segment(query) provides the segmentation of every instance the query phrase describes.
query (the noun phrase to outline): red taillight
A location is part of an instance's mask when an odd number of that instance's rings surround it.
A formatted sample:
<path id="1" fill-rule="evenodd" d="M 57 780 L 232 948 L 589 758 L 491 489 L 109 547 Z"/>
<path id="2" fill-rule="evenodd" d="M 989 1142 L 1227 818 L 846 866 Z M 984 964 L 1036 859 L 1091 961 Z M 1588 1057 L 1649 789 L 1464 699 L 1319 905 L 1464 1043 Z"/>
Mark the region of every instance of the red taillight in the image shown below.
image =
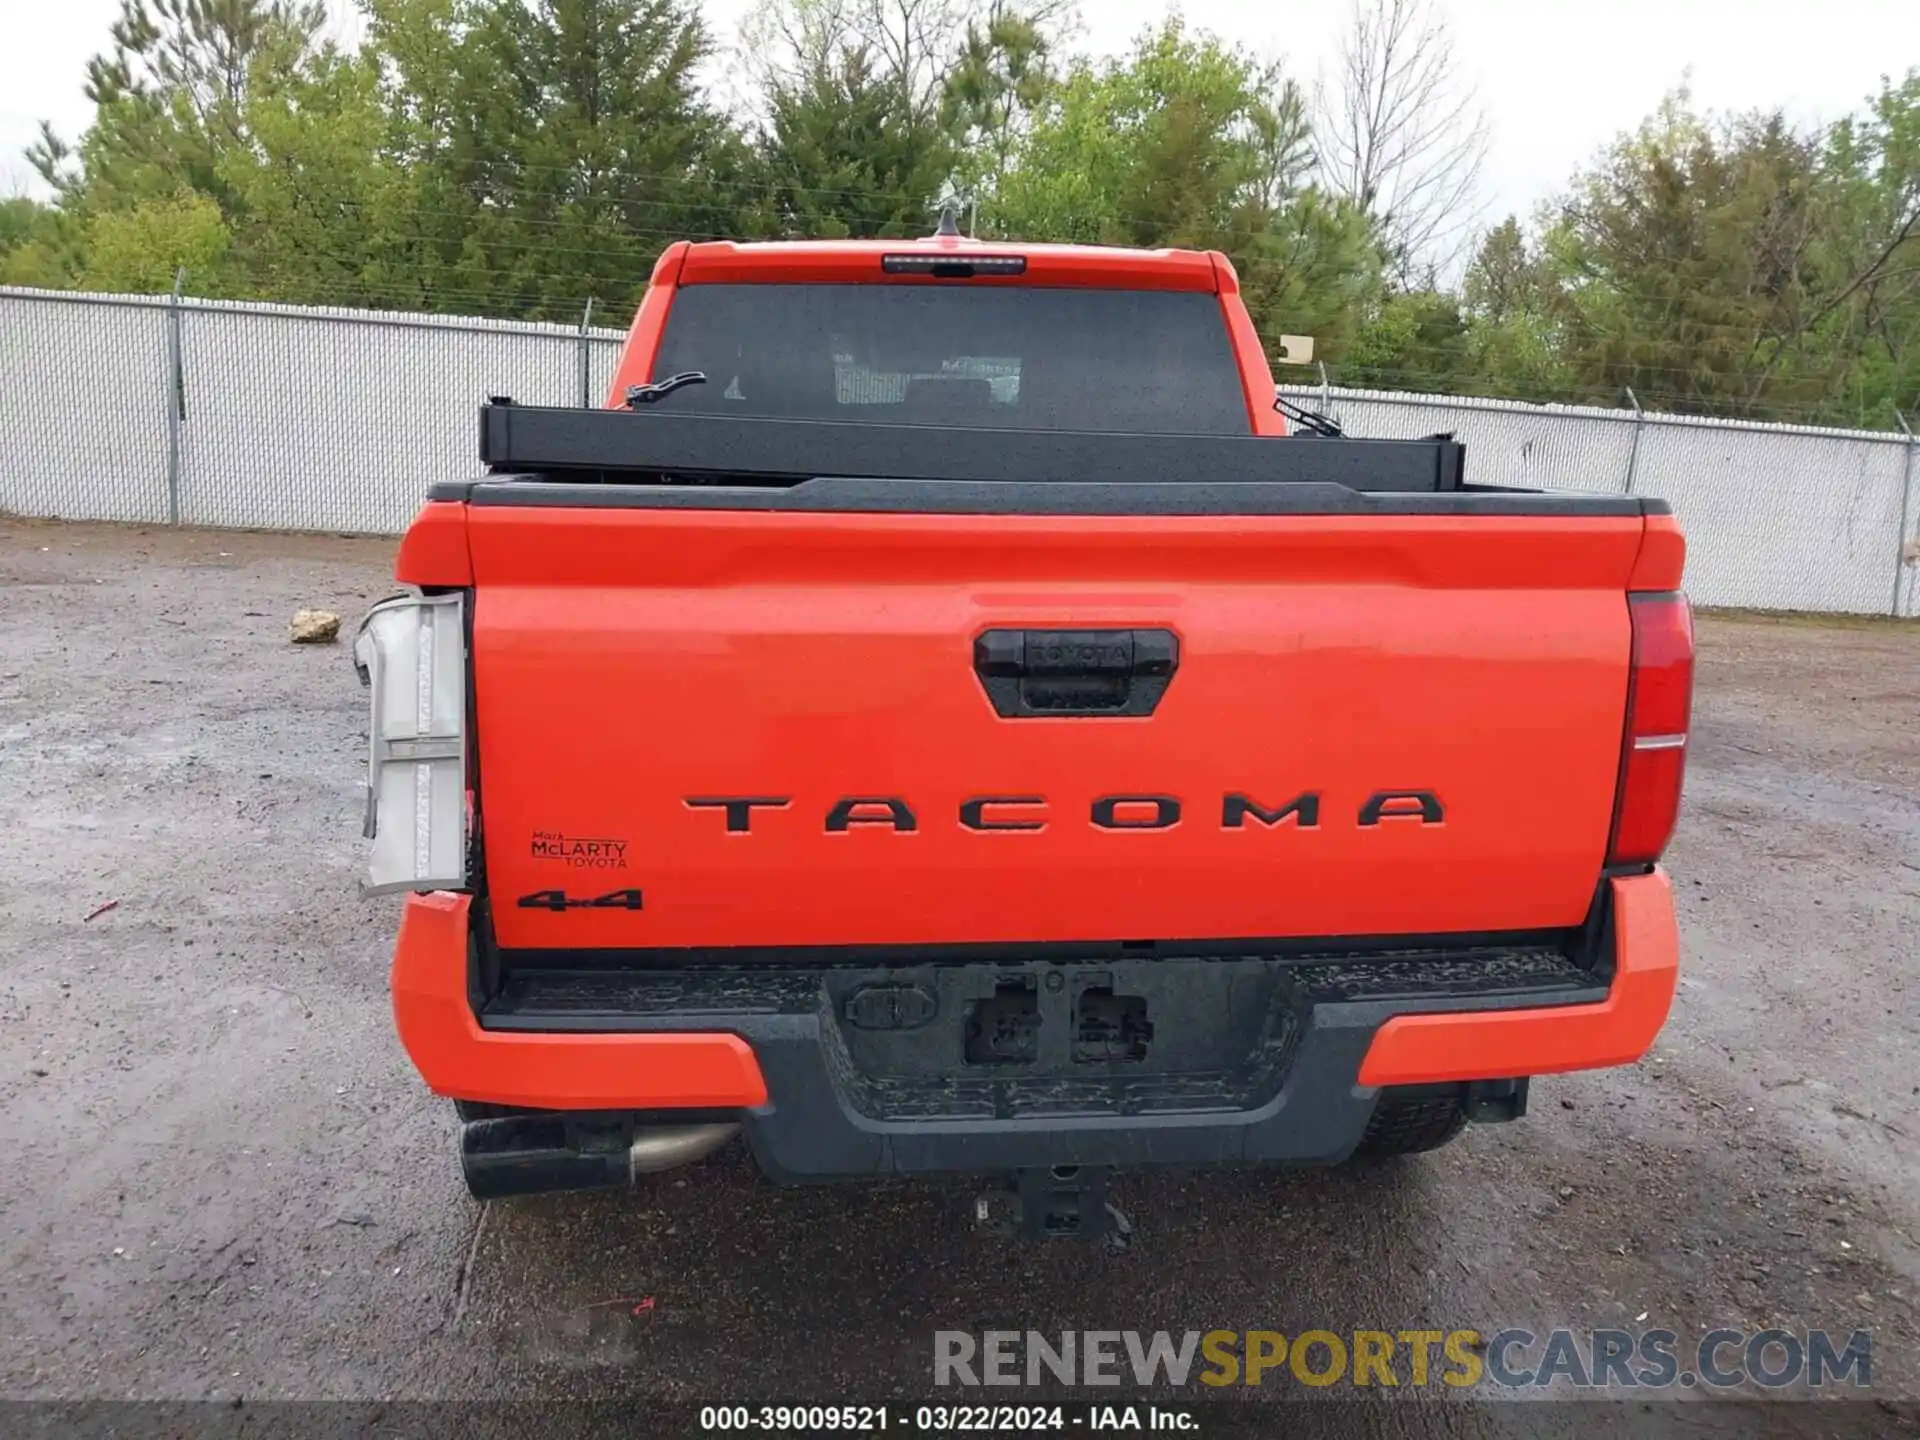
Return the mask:
<path id="1" fill-rule="evenodd" d="M 1693 679 L 1694 650 L 1690 605 L 1679 593 L 1638 593 L 1628 595 L 1632 634 L 1626 731 L 1608 865 L 1644 864 L 1656 861 L 1670 840 L 1678 814 L 1685 764 Z"/>

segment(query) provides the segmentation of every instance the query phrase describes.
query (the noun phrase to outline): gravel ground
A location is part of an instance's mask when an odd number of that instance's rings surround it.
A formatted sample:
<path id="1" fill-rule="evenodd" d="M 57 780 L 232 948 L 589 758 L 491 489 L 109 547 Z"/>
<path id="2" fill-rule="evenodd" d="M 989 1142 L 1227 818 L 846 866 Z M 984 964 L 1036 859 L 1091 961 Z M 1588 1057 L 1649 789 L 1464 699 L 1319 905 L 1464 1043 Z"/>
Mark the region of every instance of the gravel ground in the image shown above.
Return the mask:
<path id="1" fill-rule="evenodd" d="M 420 1087 L 392 1035 L 384 981 L 397 903 L 356 898 L 365 703 L 341 647 L 289 647 L 286 618 L 305 604 L 357 615 L 390 587 L 391 542 L 0 522 L 0 1144 L 14 1159 L 0 1174 L 0 1395 L 18 1399 L 592 1399 L 641 1417 L 656 1405 L 749 1398 L 867 1401 L 927 1395 L 934 1329 L 1573 1328 L 1872 1330 L 1874 1404 L 1787 1407 L 1841 1433 L 1914 1433 L 1920 1342 L 1920 628 L 1705 617 L 1688 810 L 1670 860 L 1680 891 L 1687 963 L 1675 1015 L 1649 1059 L 1628 1070 L 1537 1081 L 1525 1123 L 1474 1129 L 1448 1150 L 1386 1171 L 1125 1176 L 1117 1196 L 1140 1232 L 1127 1254 L 1014 1247 L 964 1227 L 971 1187 L 911 1183 L 788 1191 L 762 1184 L 739 1148 L 626 1193 L 475 1206 L 456 1177 L 454 1115 Z M 1602 1406 L 1391 1405 L 1398 1433 L 1591 1432 Z"/>

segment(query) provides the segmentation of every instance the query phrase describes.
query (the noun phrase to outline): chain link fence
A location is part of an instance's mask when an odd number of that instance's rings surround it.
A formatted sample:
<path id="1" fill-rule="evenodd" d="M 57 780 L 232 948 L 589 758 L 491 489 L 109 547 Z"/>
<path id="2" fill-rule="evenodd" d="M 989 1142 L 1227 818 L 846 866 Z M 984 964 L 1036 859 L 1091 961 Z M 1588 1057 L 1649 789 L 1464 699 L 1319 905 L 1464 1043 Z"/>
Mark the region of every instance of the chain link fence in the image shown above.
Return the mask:
<path id="1" fill-rule="evenodd" d="M 1553 490 L 1647 495 L 1669 501 L 1687 533 L 1687 592 L 1700 604 L 1763 609 L 1914 616 L 1920 544 L 1916 544 L 1916 442 L 1907 434 L 1763 424 L 1578 406 L 1525 404 L 1483 399 L 1287 386 L 1281 392 L 1298 404 L 1327 411 L 1353 434 L 1403 438 L 1450 431 L 1467 444 L 1469 482 Z"/>
<path id="2" fill-rule="evenodd" d="M 411 520 L 431 479 L 469 475 L 476 466 L 475 406 L 489 394 L 537 404 L 596 405 L 606 394 L 625 332 L 610 329 L 331 309 L 0 288 L 0 511 L 36 516 L 275 529 L 397 533 Z M 1333 414 L 1351 434 L 1403 438 L 1450 431 L 1467 444 L 1470 481 L 1551 490 L 1635 493 L 1668 499 L 1689 535 L 1688 592 L 1704 605 L 1914 616 L 1920 602 L 1916 443 L 1905 434 L 1752 424 L 1618 410 L 1286 385 L 1288 399 Z"/>
<path id="3" fill-rule="evenodd" d="M 28 515 L 270 529 L 399 533 L 412 518 L 431 479 L 471 475 L 477 467 L 476 406 L 488 395 L 510 395 L 526 404 L 599 404 L 610 383 L 625 331 L 348 310 L 0 288 L 0 510 Z"/>

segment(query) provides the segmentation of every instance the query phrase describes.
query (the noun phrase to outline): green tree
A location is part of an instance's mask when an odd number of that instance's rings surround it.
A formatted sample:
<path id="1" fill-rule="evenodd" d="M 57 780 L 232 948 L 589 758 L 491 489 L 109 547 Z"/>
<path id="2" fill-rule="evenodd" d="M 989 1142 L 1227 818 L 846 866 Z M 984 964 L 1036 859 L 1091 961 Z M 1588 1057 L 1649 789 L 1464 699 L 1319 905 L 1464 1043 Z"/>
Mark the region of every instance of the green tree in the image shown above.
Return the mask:
<path id="1" fill-rule="evenodd" d="M 381 192 L 406 195 L 406 204 L 375 207 L 397 219 L 379 227 L 391 255 L 381 263 L 385 283 L 424 308 L 573 320 L 590 297 L 617 314 L 633 304 L 660 250 L 674 238 L 725 235 L 739 229 L 744 182 L 744 143 L 694 83 L 711 43 L 693 0 L 368 0 L 370 47 L 379 55 L 387 157 L 406 181 Z"/>
<path id="2" fill-rule="evenodd" d="M 85 289 L 126 293 L 165 293 L 173 287 L 176 271 L 183 268 L 193 276 L 195 294 L 220 295 L 232 292 L 234 278 L 228 262 L 231 239 L 218 205 L 209 197 L 184 189 L 172 197 L 144 199 L 129 208 L 96 213 L 88 224 L 85 267 L 77 278 Z"/>
<path id="3" fill-rule="evenodd" d="M 1270 344 L 1282 333 L 1312 333 L 1336 360 L 1355 331 L 1361 309 L 1380 289 L 1379 251 L 1360 208 L 1320 192 L 1306 180 L 1312 160 L 1301 96 L 1276 67 L 1260 67 L 1175 18 L 1140 37 L 1128 55 L 1102 63 L 1078 61 L 1036 113 L 982 217 L 983 230 L 1020 238 L 1153 246 L 1182 245 L 1223 250 L 1235 264 L 1249 308 Z"/>
<path id="4" fill-rule="evenodd" d="M 1181 237 L 1205 242 L 1224 233 L 1247 201 L 1255 180 L 1254 158 L 1247 134 L 1252 114 L 1265 103 L 1254 68 L 1208 36 L 1192 36 L 1176 18 L 1140 38 L 1127 56 L 1102 63 L 1078 60 L 1034 119 L 998 189 L 991 219 L 995 230 L 1039 238 L 1097 243 L 1176 244 Z"/>
<path id="5" fill-rule="evenodd" d="M 969 200 L 991 199 L 1036 111 L 1049 96 L 1057 80 L 1052 67 L 1052 39 L 1046 26 L 1025 14 L 1000 12 L 968 25 L 962 46 L 941 90 L 941 120 L 958 150 L 956 179 Z"/>
<path id="6" fill-rule="evenodd" d="M 1053 46 L 1074 13 L 1070 0 L 770 0 L 744 26 L 743 60 L 764 101 L 754 134 L 764 200 L 756 224 L 770 234 L 873 234 L 924 233 L 936 200 L 983 201 L 1004 169 L 1032 110 L 1049 90 Z"/>
<path id="7" fill-rule="evenodd" d="M 1901 82 L 1884 81 L 1863 115 L 1841 121 L 1830 129 L 1822 159 L 1824 175 L 1834 191 L 1837 270 L 1849 278 L 1825 299 L 1803 333 L 1815 337 L 1847 336 L 1850 360 L 1845 380 L 1827 408 L 1833 418 L 1856 424 L 1885 425 L 1895 409 L 1920 410 L 1920 70 L 1910 70 Z"/>
<path id="8" fill-rule="evenodd" d="M 848 49 L 797 81 L 781 81 L 770 96 L 770 117 L 756 149 L 766 208 L 776 233 L 793 236 L 845 236 L 892 237 L 925 234 L 930 227 L 931 209 L 952 170 L 956 153 L 950 135 L 936 116 L 915 111 L 900 81 L 877 73 L 866 49 Z"/>
<path id="9" fill-rule="evenodd" d="M 400 308 L 509 315 L 514 313 L 500 276 L 496 244 L 513 240 L 511 216 L 487 189 L 487 176 L 497 174 L 504 150 L 491 111 L 508 102 L 508 73 L 482 28 L 492 0 L 362 0 L 368 22 L 366 47 L 378 64 L 381 107 L 385 115 L 384 154 L 407 180 L 407 203 L 382 232 L 390 253 L 385 276 L 391 303 Z"/>
<path id="10" fill-rule="evenodd" d="M 390 121 L 381 99 L 379 65 L 371 54 L 345 55 L 329 49 L 284 66 L 265 55 L 241 111 L 251 143 L 223 155 L 218 174 L 229 205 L 234 263 L 252 292 L 284 302 L 382 307 L 417 301 L 414 228 L 420 224 L 412 173 L 395 162 L 388 145 Z"/>
<path id="11" fill-rule="evenodd" d="M 23 195 L 0 200 L 0 284 L 62 288 L 72 284 L 80 262 L 70 220 L 57 209 Z"/>
<path id="12" fill-rule="evenodd" d="M 742 58 L 750 75 L 764 92 L 803 86 L 811 74 L 836 71 L 849 52 L 862 52 L 870 76 L 897 86 L 914 121 L 932 120 L 947 106 L 954 79 L 971 68 L 975 82 L 985 79 L 989 90 L 999 87 L 978 69 L 1005 67 L 1008 86 L 1017 88 L 1030 67 L 1078 17 L 1074 0 L 765 0 L 743 26 Z M 983 95 L 985 113 L 997 107 Z"/>
<path id="13" fill-rule="evenodd" d="M 1461 301 L 1466 327 L 1460 383 L 1474 393 L 1537 401 L 1565 398 L 1574 386 L 1563 355 L 1561 335 L 1553 317 L 1564 306 L 1564 297 L 1553 274 L 1516 219 L 1510 216 L 1484 236 L 1463 278 Z"/>
<path id="14" fill-rule="evenodd" d="M 1777 110 L 1733 117 L 1702 116 L 1682 91 L 1578 178 L 1542 238 L 1542 263 L 1553 279 L 1544 303 L 1567 375 L 1589 397 L 1611 403 L 1629 385 L 1648 404 L 1707 413 L 1800 419 L 1891 420 L 1891 405 L 1914 377 L 1915 293 L 1910 274 L 1920 259 L 1920 181 L 1913 162 L 1920 84 L 1887 85 L 1868 115 L 1821 132 L 1796 130 Z"/>
<path id="15" fill-rule="evenodd" d="M 23 194 L 0 199 L 0 267 L 4 266 L 7 258 L 43 237 L 53 222 L 55 211 Z"/>
<path id="16" fill-rule="evenodd" d="M 590 294 L 624 305 L 636 298 L 660 249 L 673 236 L 722 233 L 728 224 L 701 183 L 702 162 L 724 129 L 695 84 L 695 70 L 711 48 L 697 8 L 686 0 L 508 0 L 487 17 L 513 102 L 492 112 L 503 154 L 493 170 L 478 177 L 487 194 L 513 221 L 513 236 L 497 247 L 522 312 L 571 318 Z"/>
<path id="17" fill-rule="evenodd" d="M 110 33 L 111 47 L 88 63 L 86 93 L 96 107 L 93 122 L 77 144 L 69 146 L 46 125 L 28 156 L 56 194 L 57 220 L 7 261 L 6 278 L 31 283 L 72 283 L 122 290 L 167 290 L 179 265 L 191 270 L 196 293 L 248 293 L 244 270 L 233 251 L 242 206 L 228 179 L 232 163 L 251 154 L 259 139 L 247 125 L 258 77 L 297 69 L 319 53 L 317 37 L 325 12 L 318 0 L 125 0 Z"/>
<path id="18" fill-rule="evenodd" d="M 25 196 L 14 196 L 0 200 L 0 257 L 9 254 L 33 238 L 44 223 L 49 213 L 48 208 Z"/>
<path id="19" fill-rule="evenodd" d="M 325 14 L 322 0 L 122 0 L 122 13 L 111 29 L 112 48 L 89 61 L 85 89 L 96 118 L 77 147 L 69 147 L 47 127 L 28 157 L 69 208 L 111 209 L 188 190 L 210 196 L 227 209 L 220 167 L 223 155 L 250 142 L 242 117 L 257 58 L 271 50 L 285 63 L 313 49 Z"/>
<path id="20" fill-rule="evenodd" d="M 1341 383 L 1366 388 L 1446 392 L 1473 387 L 1468 323 L 1458 297 L 1432 290 L 1412 290 L 1387 293 L 1369 312 L 1341 362 Z"/>
<path id="21" fill-rule="evenodd" d="M 1780 115 L 1756 116 L 1719 126 L 1691 111 L 1682 97 L 1673 97 L 1637 135 L 1619 146 L 1579 183 L 1549 246 L 1567 281 L 1569 339 L 1580 350 L 1580 369 L 1596 387 L 1616 393 L 1623 386 L 1691 408 L 1744 412 L 1764 382 L 1766 356 L 1801 326 L 1826 278 L 1815 238 L 1820 217 L 1816 146 L 1791 132 Z M 1818 397 L 1816 393 L 1792 386 L 1799 401 Z"/>

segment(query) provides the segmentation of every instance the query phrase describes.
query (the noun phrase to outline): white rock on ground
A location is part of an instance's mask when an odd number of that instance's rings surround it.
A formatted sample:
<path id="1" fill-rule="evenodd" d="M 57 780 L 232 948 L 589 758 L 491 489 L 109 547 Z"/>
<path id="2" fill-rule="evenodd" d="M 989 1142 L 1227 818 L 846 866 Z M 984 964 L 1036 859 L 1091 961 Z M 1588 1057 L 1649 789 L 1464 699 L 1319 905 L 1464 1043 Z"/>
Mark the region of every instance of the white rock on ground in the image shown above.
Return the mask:
<path id="1" fill-rule="evenodd" d="M 328 611 L 312 609 L 302 609 L 295 612 L 290 623 L 289 636 L 291 642 L 297 644 L 313 644 L 330 643 L 336 640 L 341 622 L 341 616 Z"/>

